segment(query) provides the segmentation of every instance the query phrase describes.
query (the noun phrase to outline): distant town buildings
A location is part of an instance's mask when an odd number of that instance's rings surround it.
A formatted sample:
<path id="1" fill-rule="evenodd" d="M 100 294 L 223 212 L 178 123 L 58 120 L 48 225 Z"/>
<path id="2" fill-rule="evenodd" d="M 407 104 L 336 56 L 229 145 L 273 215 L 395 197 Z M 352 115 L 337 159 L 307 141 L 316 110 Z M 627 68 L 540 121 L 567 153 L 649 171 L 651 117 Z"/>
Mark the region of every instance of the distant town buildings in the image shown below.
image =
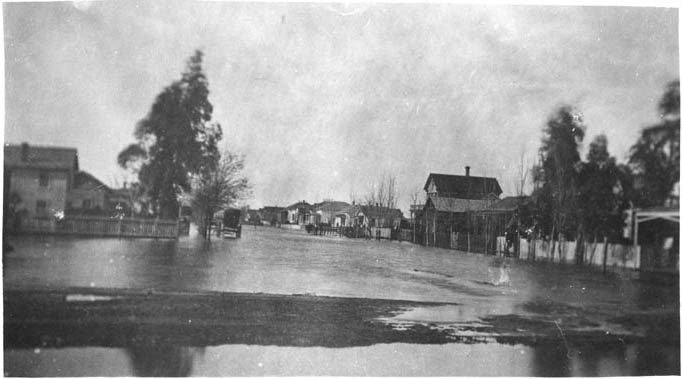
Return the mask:
<path id="1" fill-rule="evenodd" d="M 356 205 L 354 204 L 337 212 L 335 220 L 335 226 L 348 227 L 375 228 L 398 228 L 403 218 L 402 210 L 374 205 Z"/>
<path id="2" fill-rule="evenodd" d="M 341 201 L 335 201 L 331 199 L 325 199 L 320 203 L 312 205 L 316 215 L 316 219 L 317 223 L 321 224 L 330 225 L 334 225 L 335 223 L 336 214 L 350 205 L 349 203 Z"/>
<path id="3" fill-rule="evenodd" d="M 286 223 L 291 224 L 305 225 L 314 223 L 314 214 L 312 205 L 303 200 L 291 205 L 287 207 L 287 218 Z"/>

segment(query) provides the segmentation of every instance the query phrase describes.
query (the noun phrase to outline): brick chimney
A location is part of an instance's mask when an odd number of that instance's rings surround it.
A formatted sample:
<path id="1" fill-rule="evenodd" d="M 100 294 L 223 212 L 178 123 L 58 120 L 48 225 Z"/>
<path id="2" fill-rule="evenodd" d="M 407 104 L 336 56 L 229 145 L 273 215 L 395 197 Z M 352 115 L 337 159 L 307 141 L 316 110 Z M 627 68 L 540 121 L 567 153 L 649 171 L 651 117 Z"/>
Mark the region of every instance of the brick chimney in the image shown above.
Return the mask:
<path id="1" fill-rule="evenodd" d="M 470 166 L 465 166 L 465 168 L 466 176 L 469 177 L 470 175 Z"/>

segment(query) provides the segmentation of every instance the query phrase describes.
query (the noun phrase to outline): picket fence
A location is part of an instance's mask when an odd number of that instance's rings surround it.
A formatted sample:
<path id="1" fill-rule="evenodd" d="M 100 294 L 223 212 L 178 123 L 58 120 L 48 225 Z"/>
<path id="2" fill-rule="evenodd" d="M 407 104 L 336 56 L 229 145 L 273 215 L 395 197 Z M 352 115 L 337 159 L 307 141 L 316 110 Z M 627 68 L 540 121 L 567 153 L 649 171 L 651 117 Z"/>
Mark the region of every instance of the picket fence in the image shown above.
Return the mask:
<path id="1" fill-rule="evenodd" d="M 587 243 L 585 250 L 583 263 L 586 265 L 616 267 L 635 269 L 639 269 L 641 264 L 641 251 L 640 246 L 613 244 L 608 244 L 605 251 L 603 243 Z M 576 242 L 572 241 L 557 241 L 554 254 L 552 256 L 551 247 L 551 241 L 543 240 L 535 240 L 529 241 L 521 238 L 518 258 L 524 260 L 530 260 L 547 261 L 559 263 L 576 263 Z M 505 251 L 506 242 L 505 237 L 497 237 L 497 253 Z M 606 262 L 604 262 L 604 254 L 606 254 Z"/>
<path id="2" fill-rule="evenodd" d="M 145 219 L 124 219 L 100 217 L 78 216 L 69 216 L 60 220 L 52 218 L 33 218 L 22 220 L 19 232 L 28 233 L 56 234 L 115 237 L 142 238 L 177 238 L 179 234 L 179 223 L 175 220 Z"/>

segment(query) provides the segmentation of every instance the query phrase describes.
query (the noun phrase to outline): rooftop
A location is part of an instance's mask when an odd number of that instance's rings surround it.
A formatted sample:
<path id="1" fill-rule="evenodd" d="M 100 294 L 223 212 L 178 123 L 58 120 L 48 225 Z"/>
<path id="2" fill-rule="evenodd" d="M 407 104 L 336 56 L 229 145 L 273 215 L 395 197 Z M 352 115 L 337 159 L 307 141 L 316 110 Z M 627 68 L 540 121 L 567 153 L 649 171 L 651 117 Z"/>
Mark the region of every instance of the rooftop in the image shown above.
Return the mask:
<path id="1" fill-rule="evenodd" d="M 482 199 L 491 193 L 498 196 L 503 192 L 496 178 L 472 176 L 466 175 L 452 175 L 446 174 L 430 173 L 424 186 L 424 190 L 428 192 L 432 181 L 435 186 L 436 191 L 439 195 L 449 197 L 464 199 Z"/>
<path id="2" fill-rule="evenodd" d="M 78 156 L 76 148 L 31 145 L 23 143 L 18 145 L 6 144 L 4 147 L 4 167 L 21 168 L 58 169 L 71 170 L 78 171 Z"/>

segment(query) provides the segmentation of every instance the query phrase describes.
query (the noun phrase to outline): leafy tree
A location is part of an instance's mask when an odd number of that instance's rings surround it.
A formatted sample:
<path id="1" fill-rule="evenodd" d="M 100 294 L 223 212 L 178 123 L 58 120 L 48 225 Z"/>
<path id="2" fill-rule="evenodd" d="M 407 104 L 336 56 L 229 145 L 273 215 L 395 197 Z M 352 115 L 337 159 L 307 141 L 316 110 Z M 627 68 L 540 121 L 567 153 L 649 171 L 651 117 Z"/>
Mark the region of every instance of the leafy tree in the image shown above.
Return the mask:
<path id="1" fill-rule="evenodd" d="M 579 224 L 577 230 L 577 262 L 581 264 L 584 254 L 584 240 L 591 240 L 595 243 L 597 239 L 604 239 L 621 231 L 622 223 L 622 211 L 624 204 L 624 191 L 621 184 L 622 174 L 615 160 L 608 152 L 608 141 L 606 135 L 597 135 L 589 147 L 587 161 L 579 166 L 579 191 L 578 195 L 579 213 Z"/>
<path id="2" fill-rule="evenodd" d="M 249 186 L 248 180 L 241 175 L 244 166 L 243 157 L 227 152 L 226 151 L 215 167 L 191 178 L 191 191 L 183 195 L 190 200 L 193 211 L 192 214 L 199 227 L 200 232 L 207 238 L 209 226 L 212 222 L 214 213 L 233 205 L 235 201 L 247 194 Z"/>
<path id="3" fill-rule="evenodd" d="M 190 191 L 190 178 L 194 175 L 200 175 L 215 170 L 219 157 L 217 143 L 222 137 L 222 132 L 219 124 L 211 122 L 213 108 L 208 99 L 208 82 L 202 68 L 202 52 L 197 50 L 189 60 L 181 78 L 165 88 L 156 98 L 148 115 L 137 124 L 134 135 L 137 142 L 126 147 L 118 156 L 118 163 L 123 167 L 137 173 L 139 182 L 150 201 L 155 214 L 163 218 L 177 217 L 179 204 L 177 198 L 181 191 Z"/>
<path id="4" fill-rule="evenodd" d="M 582 116 L 575 108 L 568 106 L 561 106 L 551 115 L 544 128 L 545 135 L 542 140 L 539 165 L 535 168 L 534 179 L 536 183 L 536 191 L 535 195 L 539 214 L 550 215 L 551 229 L 549 236 L 553 241 L 556 236 L 569 235 L 576 230 L 577 208 L 578 179 L 576 169 L 580 162 L 579 148 L 584 134 L 584 126 Z M 549 228 L 546 224 L 543 229 L 545 234 Z M 552 242 L 552 255 L 556 245 Z"/>
<path id="5" fill-rule="evenodd" d="M 657 205 L 662 205 L 666 203 L 675 184 L 679 182 L 680 172 L 679 166 L 680 160 L 680 108 L 679 79 L 669 84 L 659 103 L 659 112 L 661 119 L 659 123 L 643 129 L 640 137 L 630 150 L 629 165 L 635 176 L 635 185 L 636 189 L 634 199 L 636 204 L 643 207 Z"/>

